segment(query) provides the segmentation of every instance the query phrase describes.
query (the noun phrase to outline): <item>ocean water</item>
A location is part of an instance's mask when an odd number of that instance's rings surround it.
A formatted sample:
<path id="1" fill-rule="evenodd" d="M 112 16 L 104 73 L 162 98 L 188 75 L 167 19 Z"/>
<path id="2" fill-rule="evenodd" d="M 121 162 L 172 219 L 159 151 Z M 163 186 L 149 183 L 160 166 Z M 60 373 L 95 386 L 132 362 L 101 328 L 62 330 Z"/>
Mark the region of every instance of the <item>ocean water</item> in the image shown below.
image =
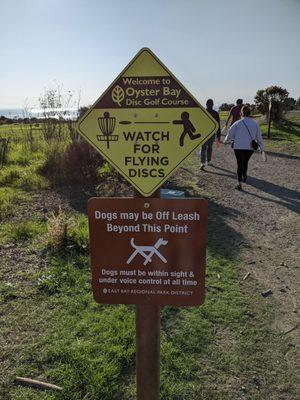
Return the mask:
<path id="1" fill-rule="evenodd" d="M 0 117 L 3 116 L 7 118 L 15 119 L 22 118 L 28 118 L 32 117 L 39 118 L 44 118 L 44 114 L 46 110 L 47 116 L 51 116 L 53 118 L 59 118 L 61 117 L 65 119 L 72 119 L 72 120 L 77 118 L 78 110 L 73 108 L 69 109 L 59 109 L 49 110 L 35 109 L 27 110 L 20 108 L 9 108 L 5 109 L 0 109 Z"/>
<path id="2" fill-rule="evenodd" d="M 3 116 L 7 118 L 24 118 L 24 115 L 26 115 L 25 110 L 20 108 L 16 109 L 9 108 L 7 109 L 0 109 L 0 116 Z"/>

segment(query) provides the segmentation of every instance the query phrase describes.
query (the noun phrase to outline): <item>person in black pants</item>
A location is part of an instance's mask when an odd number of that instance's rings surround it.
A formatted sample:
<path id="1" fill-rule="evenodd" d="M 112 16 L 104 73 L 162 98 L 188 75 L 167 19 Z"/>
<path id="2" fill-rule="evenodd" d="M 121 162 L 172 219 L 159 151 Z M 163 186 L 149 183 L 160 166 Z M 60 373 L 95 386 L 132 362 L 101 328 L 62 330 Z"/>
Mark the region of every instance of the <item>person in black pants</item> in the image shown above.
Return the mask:
<path id="1" fill-rule="evenodd" d="M 213 109 L 213 107 L 214 103 L 212 99 L 208 99 L 206 103 L 206 109 L 215 120 L 217 121 L 218 125 L 218 129 L 216 133 L 207 141 L 203 144 L 200 151 L 201 163 L 200 169 L 204 171 L 206 161 L 207 159 L 207 165 L 211 165 L 212 152 L 213 148 L 213 144 L 215 141 L 215 137 L 216 135 L 218 141 L 220 141 L 220 134 L 221 136 L 220 127 L 220 120 L 219 113 Z"/>
<path id="2" fill-rule="evenodd" d="M 253 154 L 253 150 L 235 149 L 234 151 L 237 162 L 237 173 L 239 185 L 242 182 L 246 182 L 247 178 L 248 162 Z"/>
<path id="3" fill-rule="evenodd" d="M 236 187 L 237 190 L 242 190 L 242 182 L 247 182 L 247 175 L 248 163 L 253 153 L 252 141 L 255 140 L 258 142 L 259 147 L 261 151 L 264 151 L 264 147 L 262 138 L 262 134 L 259 126 L 257 122 L 250 117 L 250 108 L 244 105 L 241 110 L 241 115 L 242 119 L 237 121 L 231 126 L 224 140 L 224 143 L 231 141 L 235 142 L 233 146 L 237 162 L 237 170 L 238 184 Z"/>

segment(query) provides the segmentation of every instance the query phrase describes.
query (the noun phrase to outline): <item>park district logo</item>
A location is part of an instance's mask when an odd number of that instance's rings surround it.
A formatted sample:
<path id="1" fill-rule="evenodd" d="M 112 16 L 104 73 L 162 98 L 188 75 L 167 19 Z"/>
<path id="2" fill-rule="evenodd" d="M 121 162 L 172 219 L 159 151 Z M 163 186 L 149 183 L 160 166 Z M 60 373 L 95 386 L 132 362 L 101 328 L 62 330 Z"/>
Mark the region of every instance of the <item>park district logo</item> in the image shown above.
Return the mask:
<path id="1" fill-rule="evenodd" d="M 111 164 L 144 196 L 149 196 L 162 185 L 165 181 L 195 149 L 207 141 L 217 129 L 217 123 L 149 49 L 142 49 L 121 73 L 105 92 L 78 122 L 78 130 L 91 145 Z"/>

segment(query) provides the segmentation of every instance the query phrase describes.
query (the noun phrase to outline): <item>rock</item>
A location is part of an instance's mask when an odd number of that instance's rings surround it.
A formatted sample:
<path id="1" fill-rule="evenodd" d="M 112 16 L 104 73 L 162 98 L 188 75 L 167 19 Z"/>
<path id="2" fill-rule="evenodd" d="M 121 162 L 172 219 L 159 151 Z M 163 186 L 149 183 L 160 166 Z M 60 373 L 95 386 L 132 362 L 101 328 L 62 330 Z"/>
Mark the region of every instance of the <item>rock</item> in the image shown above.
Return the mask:
<path id="1" fill-rule="evenodd" d="M 15 247 L 15 244 L 13 243 L 7 243 L 9 244 L 4 244 L 1 246 L 5 249 L 9 249 Z"/>
<path id="2" fill-rule="evenodd" d="M 249 311 L 247 311 L 246 314 L 249 318 L 255 318 L 255 314 Z"/>
<path id="3" fill-rule="evenodd" d="M 280 266 L 288 267 L 288 266 L 285 262 L 281 262 Z"/>
<path id="4" fill-rule="evenodd" d="M 253 378 L 253 383 L 256 389 L 259 389 L 261 387 L 261 383 L 259 379 L 256 377 Z"/>
<path id="5" fill-rule="evenodd" d="M 263 297 L 267 297 L 272 294 L 273 294 L 272 290 L 270 289 L 269 289 L 268 290 L 261 292 L 261 294 Z"/>

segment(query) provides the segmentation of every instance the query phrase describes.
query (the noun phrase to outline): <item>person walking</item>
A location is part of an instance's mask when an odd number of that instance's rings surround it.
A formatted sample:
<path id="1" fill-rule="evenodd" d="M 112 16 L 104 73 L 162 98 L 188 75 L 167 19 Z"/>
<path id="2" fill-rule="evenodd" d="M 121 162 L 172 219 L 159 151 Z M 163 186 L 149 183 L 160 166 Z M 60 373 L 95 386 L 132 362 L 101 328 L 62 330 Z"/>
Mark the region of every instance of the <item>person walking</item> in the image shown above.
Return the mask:
<path id="1" fill-rule="evenodd" d="M 237 99 L 236 101 L 236 105 L 231 108 L 229 114 L 229 115 L 225 124 L 225 128 L 227 129 L 228 127 L 233 125 L 236 121 L 240 120 L 241 116 L 241 110 L 243 106 L 243 100 L 241 99 Z M 229 125 L 229 121 L 230 121 L 230 125 Z"/>
<path id="2" fill-rule="evenodd" d="M 259 147 L 262 152 L 264 152 L 264 146 L 262 138 L 262 134 L 259 126 L 257 122 L 250 117 L 251 112 L 249 107 L 243 105 L 241 112 L 241 119 L 234 123 L 230 128 L 224 140 L 224 144 L 229 141 L 233 141 L 233 147 L 237 163 L 237 173 L 238 183 L 236 187 L 237 190 L 242 190 L 242 182 L 246 183 L 247 179 L 247 175 L 248 163 L 253 153 L 254 147 L 253 148 L 254 141 L 257 141 Z"/>
<path id="3" fill-rule="evenodd" d="M 204 171 L 205 164 L 207 159 L 207 164 L 210 165 L 211 163 L 213 144 L 215 140 L 216 135 L 217 136 L 217 140 L 220 141 L 220 120 L 219 113 L 213 109 L 213 107 L 214 103 L 212 99 L 208 99 L 206 103 L 206 109 L 215 120 L 217 121 L 218 125 L 218 129 L 216 133 L 207 141 L 202 145 L 200 152 L 201 164 L 200 169 Z"/>

